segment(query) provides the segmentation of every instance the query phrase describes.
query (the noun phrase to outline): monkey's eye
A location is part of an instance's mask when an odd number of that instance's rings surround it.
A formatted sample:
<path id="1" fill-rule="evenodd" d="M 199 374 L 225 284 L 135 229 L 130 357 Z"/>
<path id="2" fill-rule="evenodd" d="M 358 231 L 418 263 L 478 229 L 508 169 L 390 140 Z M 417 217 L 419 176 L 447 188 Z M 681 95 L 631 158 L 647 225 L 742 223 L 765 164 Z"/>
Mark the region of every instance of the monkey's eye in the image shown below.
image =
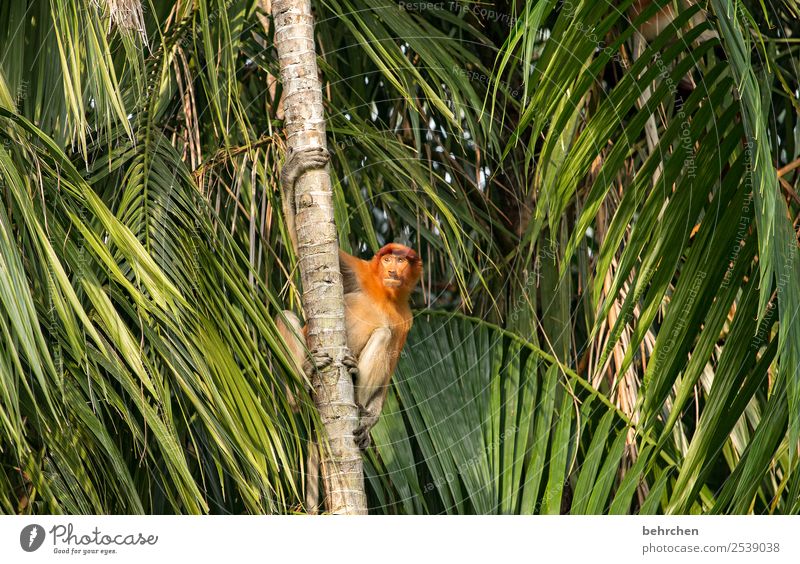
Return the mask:
<path id="1" fill-rule="evenodd" d="M 398 263 L 402 263 L 406 262 L 406 259 L 403 257 L 398 257 L 397 260 Z"/>
<path id="2" fill-rule="evenodd" d="M 388 264 L 390 262 L 390 258 L 388 256 L 384 256 L 383 261 L 383 262 Z"/>

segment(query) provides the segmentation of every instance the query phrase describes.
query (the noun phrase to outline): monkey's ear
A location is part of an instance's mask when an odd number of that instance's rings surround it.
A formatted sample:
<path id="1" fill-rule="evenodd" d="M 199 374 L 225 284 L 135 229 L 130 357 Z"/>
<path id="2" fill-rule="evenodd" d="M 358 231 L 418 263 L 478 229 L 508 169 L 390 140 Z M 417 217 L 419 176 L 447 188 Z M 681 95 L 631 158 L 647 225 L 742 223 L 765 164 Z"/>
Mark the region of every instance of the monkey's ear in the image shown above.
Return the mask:
<path id="1" fill-rule="evenodd" d="M 358 261 L 360 260 L 341 250 L 339 252 L 339 263 L 342 276 L 343 290 L 345 294 L 361 291 L 356 270 Z"/>

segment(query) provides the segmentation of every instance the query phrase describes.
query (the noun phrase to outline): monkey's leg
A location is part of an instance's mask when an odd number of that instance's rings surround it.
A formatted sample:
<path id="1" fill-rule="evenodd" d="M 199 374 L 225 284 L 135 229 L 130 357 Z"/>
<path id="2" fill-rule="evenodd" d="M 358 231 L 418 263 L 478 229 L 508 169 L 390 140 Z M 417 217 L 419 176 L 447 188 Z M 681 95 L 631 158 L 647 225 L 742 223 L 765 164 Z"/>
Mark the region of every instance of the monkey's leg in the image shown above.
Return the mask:
<path id="1" fill-rule="evenodd" d="M 327 353 L 314 350 L 307 352 L 303 334 L 303 328 L 299 318 L 292 311 L 284 311 L 282 315 L 278 315 L 275 320 L 278 330 L 287 346 L 297 373 L 305 374 L 309 383 L 315 371 L 326 367 L 333 361 Z M 297 402 L 288 385 L 285 386 L 291 408 L 297 412 Z"/>
<path id="2" fill-rule="evenodd" d="M 301 322 L 297 315 L 290 311 L 283 311 L 282 315 L 278 315 L 275 320 L 278 330 L 287 346 L 297 373 L 305 373 L 304 366 L 306 355 L 306 348 L 303 339 L 303 330 Z M 288 385 L 284 384 L 288 396 L 288 400 L 293 411 L 298 411 L 297 402 Z"/>
<path id="3" fill-rule="evenodd" d="M 356 391 L 356 400 L 360 410 L 360 421 L 359 426 L 354 433 L 354 439 L 359 448 L 366 449 L 370 444 L 370 430 L 377 422 L 380 415 L 391 375 L 391 361 L 389 353 L 391 342 L 391 330 L 385 327 L 374 330 L 359 357 Z"/>
<path id="4" fill-rule="evenodd" d="M 320 471 L 320 466 L 319 447 L 316 440 L 313 439 L 309 441 L 306 471 L 306 510 L 308 514 L 317 514 L 319 510 L 319 493 Z"/>
<path id="5" fill-rule="evenodd" d="M 276 319 L 277 328 L 288 348 L 296 371 L 304 373 L 310 379 L 314 370 L 327 366 L 332 360 L 328 354 L 311 351 L 310 355 L 306 355 L 306 348 L 303 335 L 303 328 L 300 319 L 292 311 L 284 311 L 282 315 L 278 315 Z M 317 514 L 319 505 L 319 491 L 320 467 L 319 448 L 316 440 L 312 437 L 309 441 L 306 468 L 306 508 L 309 514 Z M 294 412 L 298 410 L 297 402 L 288 385 L 286 385 L 286 391 L 290 405 Z"/>

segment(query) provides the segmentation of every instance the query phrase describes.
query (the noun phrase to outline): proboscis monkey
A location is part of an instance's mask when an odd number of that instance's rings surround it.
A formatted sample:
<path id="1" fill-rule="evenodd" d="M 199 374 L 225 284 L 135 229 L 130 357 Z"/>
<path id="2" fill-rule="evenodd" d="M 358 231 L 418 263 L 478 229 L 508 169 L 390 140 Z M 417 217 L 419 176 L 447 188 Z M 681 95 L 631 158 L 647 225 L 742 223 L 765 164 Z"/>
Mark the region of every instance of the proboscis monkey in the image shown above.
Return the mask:
<path id="1" fill-rule="evenodd" d="M 342 360 L 354 377 L 355 397 L 359 410 L 360 422 L 354 434 L 355 443 L 362 449 L 370 445 L 370 431 L 379 418 L 391 379 L 412 324 L 412 314 L 408 301 L 422 274 L 422 262 L 416 252 L 403 245 L 391 243 L 381 248 L 370 260 L 363 260 L 339 250 L 339 261 L 343 280 L 347 342 L 350 353 Z M 326 367 L 332 360 L 328 354 L 308 350 L 305 343 L 306 329 L 294 313 L 286 311 L 278 319 L 278 328 L 289 347 L 297 369 L 303 371 L 310 377 L 314 370 Z M 283 196 L 285 213 L 289 230 L 295 243 L 293 199 L 295 180 L 306 170 L 323 167 L 328 162 L 328 152 L 321 148 L 311 148 L 290 153 L 282 172 Z"/>

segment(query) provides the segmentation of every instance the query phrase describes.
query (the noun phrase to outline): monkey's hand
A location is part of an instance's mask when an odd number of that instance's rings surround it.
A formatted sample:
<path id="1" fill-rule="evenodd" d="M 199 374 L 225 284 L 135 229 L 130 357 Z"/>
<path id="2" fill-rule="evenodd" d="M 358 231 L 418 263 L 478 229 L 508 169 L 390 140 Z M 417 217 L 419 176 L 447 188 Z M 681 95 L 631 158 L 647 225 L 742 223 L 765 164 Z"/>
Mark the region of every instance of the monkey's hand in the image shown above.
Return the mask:
<path id="1" fill-rule="evenodd" d="M 323 351 L 311 350 L 306 358 L 303 365 L 304 372 L 310 377 L 316 371 L 322 370 L 331 364 L 333 360 L 329 354 Z M 355 381 L 359 373 L 357 358 L 355 358 L 348 350 L 342 358 L 342 363 Z"/>
<path id="2" fill-rule="evenodd" d="M 359 374 L 358 362 L 354 355 L 348 350 L 343 357 L 342 363 L 347 369 L 353 379 L 354 385 Z"/>
<path id="3" fill-rule="evenodd" d="M 325 368 L 330 365 L 333 359 L 325 351 L 311 350 L 305 359 L 303 365 L 303 370 L 310 380 L 314 373 Z"/>
<path id="4" fill-rule="evenodd" d="M 330 157 L 328 151 L 322 147 L 309 147 L 298 150 L 289 149 L 286 155 L 286 159 L 281 172 L 281 181 L 284 187 L 292 188 L 298 177 L 307 171 L 324 167 L 328 162 Z"/>
<path id="5" fill-rule="evenodd" d="M 357 446 L 363 450 L 369 447 L 371 443 L 370 432 L 372 427 L 374 427 L 380 417 L 362 408 L 360 410 L 360 423 L 354 434 L 354 439 Z"/>

